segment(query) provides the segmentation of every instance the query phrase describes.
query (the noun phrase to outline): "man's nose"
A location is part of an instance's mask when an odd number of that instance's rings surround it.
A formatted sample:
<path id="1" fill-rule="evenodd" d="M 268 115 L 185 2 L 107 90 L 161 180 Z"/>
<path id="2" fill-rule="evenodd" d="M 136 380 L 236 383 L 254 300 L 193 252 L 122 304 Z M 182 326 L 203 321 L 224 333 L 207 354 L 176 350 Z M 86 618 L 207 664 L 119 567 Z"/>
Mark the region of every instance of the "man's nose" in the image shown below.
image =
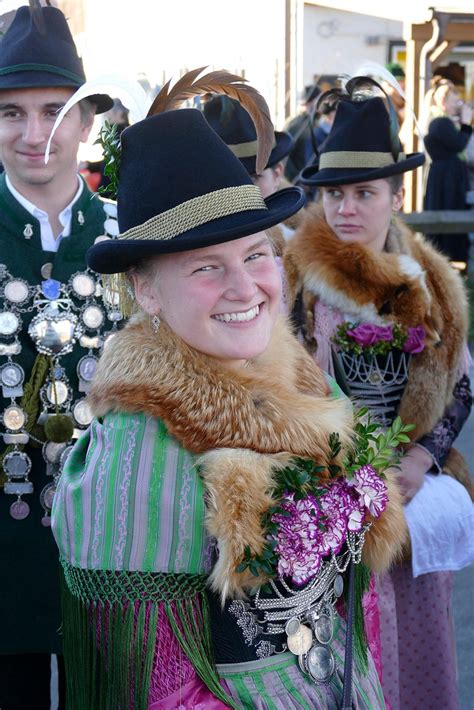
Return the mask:
<path id="1" fill-rule="evenodd" d="M 35 116 L 28 116 L 25 123 L 23 134 L 23 140 L 30 145 L 37 145 L 47 140 L 49 133 L 48 129 L 44 125 L 39 116 L 33 115 Z"/>

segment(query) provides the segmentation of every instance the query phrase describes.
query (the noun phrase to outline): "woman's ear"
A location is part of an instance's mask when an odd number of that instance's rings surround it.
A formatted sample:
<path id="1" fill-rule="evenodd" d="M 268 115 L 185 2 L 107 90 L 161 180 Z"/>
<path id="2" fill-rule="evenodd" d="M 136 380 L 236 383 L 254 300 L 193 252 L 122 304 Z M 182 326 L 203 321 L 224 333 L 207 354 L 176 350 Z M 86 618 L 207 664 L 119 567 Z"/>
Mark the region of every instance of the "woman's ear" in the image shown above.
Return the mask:
<path id="1" fill-rule="evenodd" d="M 156 286 L 156 280 L 148 275 L 135 272 L 131 274 L 135 297 L 141 308 L 149 315 L 156 315 L 160 312 L 161 306 L 159 295 Z"/>
<path id="2" fill-rule="evenodd" d="M 392 209 L 397 212 L 402 208 L 405 196 L 405 188 L 402 186 L 397 192 L 393 194 L 392 205 Z"/>

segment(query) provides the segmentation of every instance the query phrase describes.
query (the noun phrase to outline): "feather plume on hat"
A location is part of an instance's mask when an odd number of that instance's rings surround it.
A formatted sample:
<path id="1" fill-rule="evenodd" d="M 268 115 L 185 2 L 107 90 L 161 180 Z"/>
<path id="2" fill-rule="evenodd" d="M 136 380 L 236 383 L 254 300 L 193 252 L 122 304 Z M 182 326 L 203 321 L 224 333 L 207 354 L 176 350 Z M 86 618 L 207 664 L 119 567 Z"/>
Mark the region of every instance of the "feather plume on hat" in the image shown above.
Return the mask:
<path id="1" fill-rule="evenodd" d="M 179 108 L 183 102 L 197 96 L 209 93 L 226 95 L 233 99 L 237 100 L 250 115 L 255 125 L 257 136 L 257 147 L 256 166 L 257 172 L 262 172 L 265 168 L 273 147 L 274 135 L 274 128 L 267 103 L 262 95 L 254 88 L 246 83 L 246 79 L 225 70 L 212 71 L 197 79 L 206 67 L 201 67 L 188 72 L 182 77 L 170 88 L 171 81 L 167 82 L 153 101 L 147 115 L 150 116 Z"/>

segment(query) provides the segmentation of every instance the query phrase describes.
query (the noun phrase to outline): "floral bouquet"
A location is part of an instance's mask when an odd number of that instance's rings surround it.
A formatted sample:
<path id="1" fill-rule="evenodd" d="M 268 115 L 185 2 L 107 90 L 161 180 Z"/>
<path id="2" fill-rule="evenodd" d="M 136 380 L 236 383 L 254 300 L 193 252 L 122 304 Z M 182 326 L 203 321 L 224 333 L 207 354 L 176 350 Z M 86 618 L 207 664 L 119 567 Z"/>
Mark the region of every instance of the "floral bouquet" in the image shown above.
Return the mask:
<path id="1" fill-rule="evenodd" d="M 377 433 L 379 426 L 370 420 L 367 409 L 362 409 L 357 414 L 356 437 L 353 447 L 344 457 L 342 467 L 334 463 L 341 450 L 338 434 L 333 434 L 330 441 L 331 455 L 326 465 L 318 465 L 309 459 L 293 458 L 290 466 L 276 472 L 273 496 L 276 502 L 264 515 L 263 524 L 266 535 L 266 543 L 260 555 L 252 555 L 250 548 L 246 548 L 244 559 L 235 571 L 242 572 L 248 568 L 253 575 L 271 578 L 280 577 L 289 579 L 297 586 L 303 586 L 319 572 L 324 559 L 341 552 L 349 533 L 362 533 L 370 517 L 378 518 L 388 503 L 387 488 L 384 481 L 384 471 L 399 461 L 399 445 L 410 441 L 406 433 L 413 429 L 413 425 L 403 425 L 399 416 L 384 433 Z"/>
<path id="2" fill-rule="evenodd" d="M 421 353 L 425 346 L 426 331 L 421 325 L 407 328 L 397 323 L 382 326 L 366 323 L 355 324 L 348 321 L 338 326 L 333 341 L 340 349 L 346 352 L 352 352 L 357 355 L 366 354 L 371 355 L 386 354 L 392 350 L 399 350 L 411 354 Z"/>

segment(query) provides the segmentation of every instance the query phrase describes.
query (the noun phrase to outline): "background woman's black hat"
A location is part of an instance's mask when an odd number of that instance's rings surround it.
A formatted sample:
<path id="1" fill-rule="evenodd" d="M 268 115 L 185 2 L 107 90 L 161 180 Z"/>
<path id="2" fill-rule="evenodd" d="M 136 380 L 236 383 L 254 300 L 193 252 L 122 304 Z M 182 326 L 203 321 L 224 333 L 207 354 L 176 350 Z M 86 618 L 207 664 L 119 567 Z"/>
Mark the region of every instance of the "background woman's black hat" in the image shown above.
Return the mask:
<path id="1" fill-rule="evenodd" d="M 359 101 L 341 100 L 338 105 L 332 129 L 324 142 L 317 161 L 303 170 L 301 178 L 304 184 L 320 186 L 326 186 L 348 184 L 387 177 L 415 169 L 425 163 L 425 156 L 420 152 L 404 155 L 398 136 L 398 126 L 394 129 L 390 122 L 388 111 L 382 98 L 377 97 Z"/>
<path id="2" fill-rule="evenodd" d="M 10 26 L 0 42 L 0 90 L 52 87 L 70 87 L 76 89 L 86 82 L 82 61 L 79 56 L 66 20 L 61 11 L 54 7 L 38 7 L 33 10 L 23 5 L 18 10 Z M 113 102 L 109 96 L 101 94 L 88 97 L 97 107 L 97 113 L 101 113 L 111 108 Z"/>
<path id="3" fill-rule="evenodd" d="M 256 175 L 257 136 L 254 124 L 248 112 L 243 108 L 239 102 L 226 96 L 219 95 L 211 97 L 204 105 L 203 112 L 206 119 L 210 125 L 239 159 L 250 175 Z M 273 167 L 288 155 L 294 145 L 294 140 L 289 133 L 275 131 L 275 138 L 274 145 L 265 168 Z"/>
<path id="4" fill-rule="evenodd" d="M 178 109 L 151 116 L 124 130 L 121 136 L 122 150 L 118 194 L 118 219 L 120 231 L 118 238 L 101 241 L 88 250 L 87 259 L 89 266 L 96 271 L 107 274 L 123 272 L 143 259 L 153 255 L 194 249 L 237 239 L 267 229 L 295 213 L 304 205 L 305 199 L 301 189 L 293 187 L 279 191 L 264 200 L 258 187 L 253 184 L 248 172 L 206 121 L 201 111 L 194 109 Z"/>

